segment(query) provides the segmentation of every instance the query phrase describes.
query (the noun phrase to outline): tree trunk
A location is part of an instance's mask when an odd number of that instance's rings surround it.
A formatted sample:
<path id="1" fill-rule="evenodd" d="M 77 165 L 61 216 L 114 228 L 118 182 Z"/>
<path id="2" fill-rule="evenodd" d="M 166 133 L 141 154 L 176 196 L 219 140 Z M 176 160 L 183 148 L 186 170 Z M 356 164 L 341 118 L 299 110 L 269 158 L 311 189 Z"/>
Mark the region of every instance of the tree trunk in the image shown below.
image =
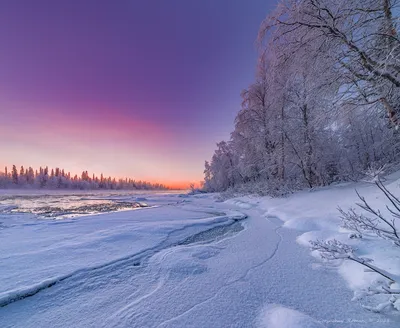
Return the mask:
<path id="1" fill-rule="evenodd" d="M 382 103 L 387 111 L 388 113 L 389 119 L 391 123 L 395 126 L 396 130 L 398 129 L 399 125 L 398 117 L 396 112 L 392 105 L 389 103 L 385 97 L 381 98 Z"/>
<path id="2" fill-rule="evenodd" d="M 284 103 L 281 108 L 281 169 L 280 176 L 281 180 L 284 180 L 285 178 L 285 144 L 284 127 Z"/>

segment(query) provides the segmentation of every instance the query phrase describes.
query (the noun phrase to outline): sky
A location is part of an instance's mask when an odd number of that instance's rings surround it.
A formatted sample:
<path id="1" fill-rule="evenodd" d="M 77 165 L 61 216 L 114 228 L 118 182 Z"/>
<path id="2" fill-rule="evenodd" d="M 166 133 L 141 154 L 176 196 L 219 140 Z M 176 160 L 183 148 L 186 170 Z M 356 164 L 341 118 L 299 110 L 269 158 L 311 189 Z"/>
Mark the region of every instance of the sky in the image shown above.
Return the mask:
<path id="1" fill-rule="evenodd" d="M 275 5 L 273 0 L 34 0 L 1 0 L 0 6 L 0 166 L 11 165 L 62 167 L 74 174 L 87 170 L 92 173 L 162 182 L 174 187 L 203 180 L 204 161 L 210 159 L 218 141 L 229 138 L 235 116 L 240 107 L 240 92 L 254 80 L 257 57 L 255 42 L 261 21 Z"/>

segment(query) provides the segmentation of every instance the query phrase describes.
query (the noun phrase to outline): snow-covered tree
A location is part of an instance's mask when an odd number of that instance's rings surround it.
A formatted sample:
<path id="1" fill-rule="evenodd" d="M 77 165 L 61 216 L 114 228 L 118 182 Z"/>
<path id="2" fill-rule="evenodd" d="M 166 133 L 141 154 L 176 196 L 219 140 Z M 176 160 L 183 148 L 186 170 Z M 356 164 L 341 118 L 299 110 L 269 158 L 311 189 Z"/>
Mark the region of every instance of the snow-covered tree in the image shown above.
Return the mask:
<path id="1" fill-rule="evenodd" d="M 370 167 L 399 162 L 400 134 L 397 130 L 397 113 L 400 100 L 399 41 L 398 36 L 398 0 L 368 0 L 361 2 L 357 0 L 281 0 L 275 11 L 266 18 L 261 26 L 258 38 L 260 54 L 255 81 L 242 92 L 242 106 L 235 119 L 235 126 L 230 140 L 219 143 L 211 161 L 205 163 L 205 190 L 221 191 L 231 188 L 241 188 L 255 183 L 262 184 L 266 193 L 279 194 L 279 189 L 313 187 L 324 185 L 334 182 L 359 179 Z"/>

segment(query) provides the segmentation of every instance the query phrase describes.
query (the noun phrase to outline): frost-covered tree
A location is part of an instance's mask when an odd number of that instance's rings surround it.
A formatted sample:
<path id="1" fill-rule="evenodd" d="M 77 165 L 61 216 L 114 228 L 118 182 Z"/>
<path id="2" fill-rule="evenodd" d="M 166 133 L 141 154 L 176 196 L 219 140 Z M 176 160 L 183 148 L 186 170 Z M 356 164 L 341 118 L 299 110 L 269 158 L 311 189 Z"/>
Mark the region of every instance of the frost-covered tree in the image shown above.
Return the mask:
<path id="1" fill-rule="evenodd" d="M 26 176 L 27 183 L 30 185 L 33 185 L 34 183 L 35 175 L 34 171 L 32 167 L 29 167 L 28 172 Z"/>
<path id="2" fill-rule="evenodd" d="M 12 170 L 12 174 L 11 172 L 12 177 L 12 181 L 14 184 L 18 184 L 18 173 L 17 169 L 15 165 L 13 165 Z"/>
<path id="3" fill-rule="evenodd" d="M 219 143 L 211 161 L 206 162 L 204 187 L 208 190 L 221 191 L 231 188 L 240 188 L 254 184 L 260 184 L 266 193 L 279 194 L 279 189 L 310 188 L 334 182 L 359 179 L 371 167 L 398 162 L 400 134 L 397 130 L 400 93 L 398 21 L 398 0 L 368 0 L 361 2 L 357 0 L 282 0 L 275 11 L 266 18 L 261 26 L 258 38 L 260 54 L 255 81 L 242 92 L 242 106 L 235 119 L 235 126 L 230 140 Z"/>
<path id="4" fill-rule="evenodd" d="M 262 25 L 260 32 L 261 40 L 271 32 L 276 43 L 284 44 L 288 55 L 296 55 L 303 48 L 313 44 L 319 47 L 327 47 L 331 50 L 328 54 L 316 52 L 311 55 L 315 57 L 323 57 L 329 60 L 337 71 L 343 87 L 341 91 L 344 98 L 357 99 L 358 104 L 380 102 L 387 111 L 390 119 L 397 126 L 398 99 L 400 84 L 400 40 L 398 36 L 399 0 L 306 0 L 302 1 L 290 0 L 282 0 L 274 13 L 268 16 Z M 292 39 L 285 45 L 288 35 Z"/>

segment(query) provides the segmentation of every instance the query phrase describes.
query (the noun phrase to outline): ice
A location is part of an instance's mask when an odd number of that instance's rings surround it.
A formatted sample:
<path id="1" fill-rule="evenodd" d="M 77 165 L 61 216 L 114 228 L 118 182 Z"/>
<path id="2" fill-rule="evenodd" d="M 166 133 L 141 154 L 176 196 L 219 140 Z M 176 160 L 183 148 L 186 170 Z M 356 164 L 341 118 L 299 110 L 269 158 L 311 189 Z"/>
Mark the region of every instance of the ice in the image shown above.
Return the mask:
<path id="1" fill-rule="evenodd" d="M 101 215 L 81 217 L 75 220 L 65 219 L 61 221 L 43 221 L 39 218 L 21 214 L 17 212 L 0 215 L 1 220 L 5 225 L 12 220 L 12 228 L 2 230 L 0 260 L 2 264 L 0 279 L 0 306 L 33 294 L 79 273 L 92 270 L 137 256 L 160 245 L 165 246 L 186 240 L 191 235 L 216 227 L 221 227 L 232 222 L 231 218 L 227 216 L 211 216 L 203 212 L 192 212 L 173 207 L 167 209 L 163 208 L 145 209 L 138 211 L 115 212 Z M 64 198 L 59 203 L 66 202 Z"/>
<path id="2" fill-rule="evenodd" d="M 348 239 L 349 232 L 341 232 L 338 226 L 336 207 L 341 202 L 350 205 L 355 198 L 350 198 L 353 188 L 343 189 L 336 187 L 313 192 L 302 192 L 283 199 L 243 197 L 222 202 L 216 201 L 216 195 L 194 195 L 180 198 L 180 194 L 151 194 L 75 195 L 81 198 L 77 203 L 95 199 L 108 202 L 134 202 L 145 197 L 148 207 L 131 210 L 106 212 L 57 220 L 44 219 L 34 213 L 0 212 L 0 220 L 5 228 L 0 229 L 0 321 L 2 327 L 173 327 L 270 327 L 319 327 L 340 328 L 379 327 L 399 327 L 399 318 L 382 316 L 365 310 L 358 301 L 352 301 L 351 288 L 356 288 L 340 278 L 341 270 L 354 273 L 356 282 L 368 283 L 363 278 L 371 273 L 351 271 L 343 266 L 329 270 L 315 269 L 316 259 L 310 256 L 308 248 L 299 244 L 302 239 L 305 246 L 310 238 L 339 236 L 348 242 L 370 244 L 375 247 L 361 249 L 373 255 L 376 244 L 372 238 Z M 69 198 L 55 197 L 52 206 L 59 206 Z M 381 245 L 381 252 L 388 252 L 388 246 Z M 387 266 L 396 264 L 381 263 Z"/>
<path id="3" fill-rule="evenodd" d="M 18 208 L 18 206 L 14 205 L 0 204 L 0 213 L 11 212 L 13 210 Z"/>
<path id="4" fill-rule="evenodd" d="M 88 194 L 84 196 L 72 194 L 66 195 L 44 195 L 26 195 L 0 196 L 0 212 L 10 211 L 17 213 L 32 213 L 42 218 L 62 219 L 66 218 L 77 217 L 85 215 L 133 209 L 143 207 L 148 207 L 146 203 L 131 200 L 127 201 L 108 199 L 104 196 L 99 199 L 99 195 Z M 109 199 L 114 196 L 108 195 Z"/>

